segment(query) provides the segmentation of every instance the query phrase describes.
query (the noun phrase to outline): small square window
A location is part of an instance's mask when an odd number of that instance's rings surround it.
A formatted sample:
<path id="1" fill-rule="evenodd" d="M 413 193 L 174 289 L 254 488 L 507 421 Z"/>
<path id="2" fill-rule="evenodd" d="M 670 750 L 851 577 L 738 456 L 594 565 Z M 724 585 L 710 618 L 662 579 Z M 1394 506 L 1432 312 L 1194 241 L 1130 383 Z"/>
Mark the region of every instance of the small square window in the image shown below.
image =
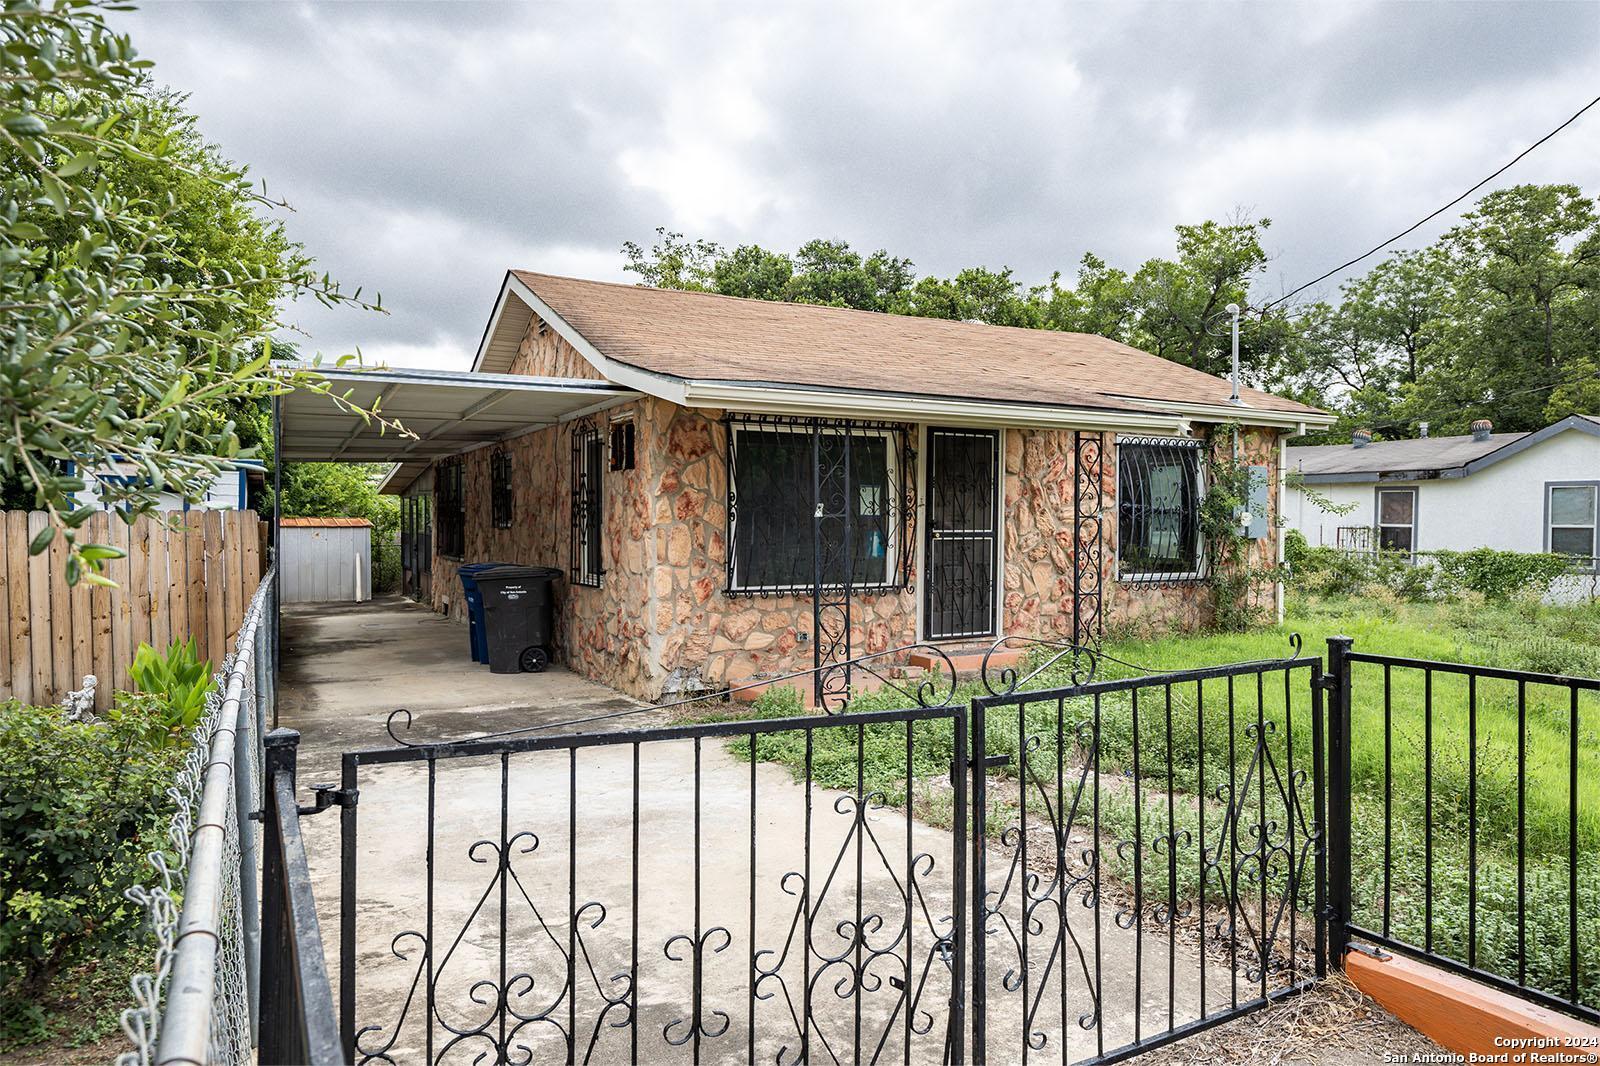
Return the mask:
<path id="1" fill-rule="evenodd" d="M 635 466 L 635 422 L 631 419 L 615 422 L 611 426 L 610 449 L 610 470 L 615 471 L 633 470 Z"/>

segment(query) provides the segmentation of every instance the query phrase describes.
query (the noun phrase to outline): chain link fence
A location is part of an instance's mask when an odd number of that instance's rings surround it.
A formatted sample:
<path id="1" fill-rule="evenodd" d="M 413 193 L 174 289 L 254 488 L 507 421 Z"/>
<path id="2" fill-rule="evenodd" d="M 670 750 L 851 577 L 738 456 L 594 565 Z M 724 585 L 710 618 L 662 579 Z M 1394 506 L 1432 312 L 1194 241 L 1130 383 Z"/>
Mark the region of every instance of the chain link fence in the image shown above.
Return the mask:
<path id="1" fill-rule="evenodd" d="M 260 926 L 259 887 L 261 828 L 249 815 L 261 807 L 262 739 L 272 716 L 274 699 L 275 573 L 269 569 L 244 616 L 233 651 L 224 659 L 184 762 L 169 792 L 174 811 L 164 848 L 149 855 L 152 877 L 126 894 L 145 909 L 154 946 L 151 969 L 131 980 L 134 1005 L 122 1013 L 122 1026 L 133 1047 L 118 1057 L 118 1066 L 189 1063 L 243 1064 L 253 1062 L 258 998 Z"/>

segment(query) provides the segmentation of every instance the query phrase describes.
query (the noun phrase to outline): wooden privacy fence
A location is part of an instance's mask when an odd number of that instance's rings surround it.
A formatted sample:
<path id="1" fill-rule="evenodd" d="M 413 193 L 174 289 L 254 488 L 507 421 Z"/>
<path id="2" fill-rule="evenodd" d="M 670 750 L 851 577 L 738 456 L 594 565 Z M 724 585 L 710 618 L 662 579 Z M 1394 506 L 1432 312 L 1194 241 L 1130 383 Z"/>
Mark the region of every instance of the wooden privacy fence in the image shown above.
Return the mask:
<path id="1" fill-rule="evenodd" d="M 65 546 L 58 536 L 48 551 L 30 558 L 27 545 L 47 523 L 45 512 L 4 511 L 0 534 L 0 696 L 40 705 L 56 703 L 90 674 L 97 676 L 96 710 L 109 709 L 114 690 L 131 688 L 129 668 L 140 642 L 164 650 L 171 642 L 193 636 L 200 656 L 219 668 L 235 637 L 262 574 L 262 524 L 253 511 L 188 511 L 141 517 L 130 525 L 105 511 L 92 515 L 79 536 L 85 541 L 122 547 L 127 556 L 108 562 L 105 572 L 117 587 L 94 586 L 85 581 L 70 589 L 65 582 Z"/>

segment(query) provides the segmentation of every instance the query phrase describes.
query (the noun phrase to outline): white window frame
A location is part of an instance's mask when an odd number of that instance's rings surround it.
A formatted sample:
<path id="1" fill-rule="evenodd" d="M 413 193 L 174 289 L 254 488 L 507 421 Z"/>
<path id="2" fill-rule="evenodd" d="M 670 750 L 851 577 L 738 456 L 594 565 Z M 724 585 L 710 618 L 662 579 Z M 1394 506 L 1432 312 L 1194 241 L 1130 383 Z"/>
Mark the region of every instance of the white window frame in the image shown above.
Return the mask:
<path id="1" fill-rule="evenodd" d="M 1416 486 L 1380 486 L 1375 489 L 1374 500 L 1374 553 L 1380 553 L 1385 550 L 1383 546 L 1383 530 L 1387 528 L 1407 528 L 1410 532 L 1410 547 L 1407 553 L 1409 558 L 1415 560 L 1418 550 L 1418 538 L 1420 499 L 1420 494 Z M 1383 521 L 1383 497 L 1385 493 L 1409 494 L 1411 498 L 1411 521 L 1407 523 L 1387 523 Z"/>
<path id="2" fill-rule="evenodd" d="M 732 562 L 729 594 L 752 595 L 778 593 L 811 594 L 812 582 L 797 584 L 765 584 L 746 585 L 739 571 L 739 557 L 736 548 L 741 505 L 730 513 L 726 549 Z M 851 591 L 898 587 L 892 576 L 899 573 L 899 556 L 905 516 L 899 512 L 899 502 L 886 499 L 882 503 L 895 514 L 896 521 L 889 523 L 889 533 L 885 547 L 885 582 L 855 581 Z M 848 429 L 850 437 L 878 437 L 884 445 L 888 483 L 886 489 L 903 485 L 900 450 L 895 445 L 895 433 L 889 429 L 863 427 Z M 735 494 L 732 473 L 738 470 L 737 450 L 739 437 L 748 431 L 765 434 L 784 433 L 808 439 L 811 431 L 798 426 L 749 424 L 733 424 L 729 442 L 729 460 L 728 491 Z"/>
<path id="3" fill-rule="evenodd" d="M 1591 552 L 1588 557 L 1588 566 L 1580 571 L 1586 573 L 1600 573 L 1600 544 L 1595 543 L 1600 539 L 1600 481 L 1557 481 L 1545 483 L 1544 496 L 1544 518 L 1543 543 L 1545 552 L 1555 552 L 1552 545 L 1554 529 L 1589 529 Z M 1591 521 L 1588 525 L 1564 523 L 1558 524 L 1553 522 L 1553 491 L 1562 488 L 1588 488 L 1591 493 Z M 1585 558 L 1580 555 L 1573 558 Z"/>

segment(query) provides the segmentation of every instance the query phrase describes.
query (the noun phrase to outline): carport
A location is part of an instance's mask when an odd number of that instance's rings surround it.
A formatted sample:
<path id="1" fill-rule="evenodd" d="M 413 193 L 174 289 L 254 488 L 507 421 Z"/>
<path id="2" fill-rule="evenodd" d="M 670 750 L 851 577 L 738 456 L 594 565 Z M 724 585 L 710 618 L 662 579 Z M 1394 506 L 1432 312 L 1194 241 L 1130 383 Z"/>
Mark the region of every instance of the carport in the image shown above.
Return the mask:
<path id="1" fill-rule="evenodd" d="M 384 484 L 384 492 L 403 493 L 436 460 L 487 446 L 528 431 L 576 419 L 640 395 L 605 381 L 405 368 L 335 368 L 285 362 L 278 367 L 285 375 L 308 370 L 323 379 L 317 387 L 298 387 L 273 399 L 274 454 L 287 462 L 385 462 L 395 464 Z M 281 477 L 274 469 L 272 545 L 279 544 Z"/>

